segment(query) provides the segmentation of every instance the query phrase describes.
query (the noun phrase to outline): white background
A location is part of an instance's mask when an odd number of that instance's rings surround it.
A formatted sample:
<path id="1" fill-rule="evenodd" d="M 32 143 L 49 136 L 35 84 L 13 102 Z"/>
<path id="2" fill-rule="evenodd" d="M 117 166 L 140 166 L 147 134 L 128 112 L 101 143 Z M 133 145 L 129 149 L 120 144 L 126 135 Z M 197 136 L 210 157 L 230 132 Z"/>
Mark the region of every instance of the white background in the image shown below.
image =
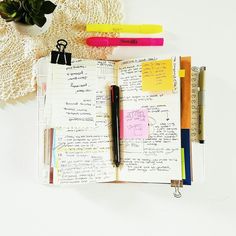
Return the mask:
<path id="1" fill-rule="evenodd" d="M 236 235 L 236 143 L 235 137 L 236 129 L 236 77 L 235 73 L 236 63 L 236 0 L 200 0 L 196 1 L 186 0 L 171 1 L 165 0 L 124 0 L 124 23 L 162 23 L 165 29 L 166 46 L 162 48 L 141 49 L 133 48 L 115 50 L 113 58 L 124 58 L 163 54 L 176 55 L 192 55 L 194 65 L 207 65 L 207 106 L 206 123 L 207 131 L 206 154 L 206 170 L 205 183 L 196 183 L 191 187 L 185 187 L 182 191 L 183 195 L 182 199 L 175 199 L 172 195 L 172 189 L 165 185 L 133 185 L 129 184 L 117 185 L 108 184 L 92 185 L 85 185 L 72 188 L 64 188 L 43 186 L 38 182 L 36 150 L 37 144 L 37 104 L 34 96 L 28 99 L 23 99 L 15 104 L 2 104 L 0 108 L 0 235 L 44 236 L 51 235 L 103 235 L 183 235 L 215 235 Z"/>

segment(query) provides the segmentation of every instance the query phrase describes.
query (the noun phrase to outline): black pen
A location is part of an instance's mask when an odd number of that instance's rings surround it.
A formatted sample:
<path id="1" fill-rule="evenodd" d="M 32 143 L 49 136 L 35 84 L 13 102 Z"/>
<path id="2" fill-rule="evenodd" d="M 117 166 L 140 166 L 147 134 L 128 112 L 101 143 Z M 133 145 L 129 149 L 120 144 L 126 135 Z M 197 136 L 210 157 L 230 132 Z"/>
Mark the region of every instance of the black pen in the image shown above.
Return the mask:
<path id="1" fill-rule="evenodd" d="M 114 158 L 113 160 L 116 167 L 120 167 L 119 166 L 121 162 L 120 151 L 120 118 L 119 111 L 120 113 L 119 102 L 119 87 L 115 85 L 112 85 L 111 88 L 111 107 L 112 129 L 113 147 L 113 152 Z"/>

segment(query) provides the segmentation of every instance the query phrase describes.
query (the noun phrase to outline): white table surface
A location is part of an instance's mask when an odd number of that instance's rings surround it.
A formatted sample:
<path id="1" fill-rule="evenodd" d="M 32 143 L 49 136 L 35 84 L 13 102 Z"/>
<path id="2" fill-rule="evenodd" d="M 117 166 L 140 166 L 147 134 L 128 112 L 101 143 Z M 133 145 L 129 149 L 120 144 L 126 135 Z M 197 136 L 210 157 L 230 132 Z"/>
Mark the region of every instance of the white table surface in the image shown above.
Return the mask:
<path id="1" fill-rule="evenodd" d="M 215 235 L 236 235 L 236 144 L 235 140 L 236 126 L 236 111 L 235 107 L 236 93 L 235 61 L 236 47 L 236 2 L 232 0 L 200 0 L 196 1 L 186 0 L 171 1 L 163 0 L 123 0 L 125 23 L 162 23 L 165 29 L 166 46 L 162 48 L 136 49 L 138 48 L 116 49 L 112 58 L 118 59 L 123 58 L 162 55 L 192 55 L 194 65 L 207 65 L 207 102 L 206 123 L 207 131 L 206 154 L 206 170 L 205 183 L 196 183 L 191 187 L 185 187 L 182 191 L 183 195 L 182 199 L 175 199 L 172 195 L 172 189 L 165 185 L 152 185 L 130 184 L 116 185 L 106 184 L 81 186 L 64 188 L 43 186 L 38 182 L 37 169 L 37 104 L 34 95 L 27 99 L 23 99 L 15 104 L 0 104 L 0 235 L 40 236 L 55 235 L 81 236 L 86 235 L 133 235 L 137 236 L 142 235 Z"/>

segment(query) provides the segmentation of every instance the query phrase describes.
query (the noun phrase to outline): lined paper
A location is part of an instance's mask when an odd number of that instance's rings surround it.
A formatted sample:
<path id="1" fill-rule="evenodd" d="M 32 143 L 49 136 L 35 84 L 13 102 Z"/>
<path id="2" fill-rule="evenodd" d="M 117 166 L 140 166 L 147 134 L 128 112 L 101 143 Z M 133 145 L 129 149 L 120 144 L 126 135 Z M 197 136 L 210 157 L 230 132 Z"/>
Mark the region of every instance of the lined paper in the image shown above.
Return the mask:
<path id="1" fill-rule="evenodd" d="M 121 90 L 121 105 L 123 110 L 144 109 L 148 110 L 148 119 L 149 135 L 147 139 L 122 140 L 121 150 L 124 164 L 120 173 L 120 177 L 122 181 L 144 182 L 155 182 L 170 183 L 170 179 L 182 179 L 181 164 L 180 122 L 180 81 L 178 73 L 179 71 L 179 60 L 176 56 L 171 58 L 161 58 L 161 60 L 167 60 L 171 59 L 173 65 L 172 69 L 173 73 L 173 93 L 165 94 L 167 93 L 143 92 L 142 89 L 142 67 L 143 59 L 139 59 L 120 62 L 119 67 L 119 75 L 118 79 Z M 157 58 L 149 58 L 147 60 L 156 62 Z"/>
<path id="2" fill-rule="evenodd" d="M 121 150 L 123 165 L 120 172 L 120 180 L 122 181 L 170 183 L 170 179 L 182 179 L 180 135 L 180 105 L 179 60 L 176 56 L 171 58 L 161 58 L 162 61 L 171 60 L 172 67 L 173 85 L 172 93 L 158 92 L 142 92 L 142 63 L 146 61 L 157 61 L 158 58 L 137 59 L 118 63 L 103 61 L 78 61 L 72 62 L 72 68 L 65 70 L 60 67 L 51 69 L 51 79 L 47 85 L 47 114 L 50 118 L 48 123 L 55 126 L 53 144 L 53 150 L 54 184 L 63 184 L 106 182 L 117 180 L 112 161 L 112 148 L 110 102 L 110 95 L 109 86 L 118 80 L 118 84 L 121 88 L 121 108 L 125 113 L 126 119 L 126 128 L 130 127 L 128 138 L 121 141 Z M 66 112 L 70 109 L 78 109 L 76 102 L 81 103 L 90 98 L 89 104 L 83 103 L 85 114 L 74 113 L 76 119 L 72 120 L 70 114 Z M 136 125 L 143 128 L 133 130 Z M 76 96 L 79 89 L 81 96 Z M 76 104 L 68 104 L 70 102 Z"/>
<path id="3" fill-rule="evenodd" d="M 115 168 L 113 168 L 110 156 L 111 142 L 109 136 L 106 134 L 99 134 L 99 132 L 93 131 L 82 131 L 74 129 L 57 129 L 55 138 L 56 140 L 55 147 L 53 151 L 56 158 L 57 168 L 56 172 L 56 177 L 55 183 L 60 184 L 80 184 L 113 181 L 115 180 Z"/>
<path id="4" fill-rule="evenodd" d="M 142 90 L 144 91 L 151 92 L 155 92 L 172 91 L 174 88 L 173 77 L 172 60 L 167 59 L 169 60 L 163 60 L 153 61 L 143 62 L 142 65 Z"/>
<path id="5" fill-rule="evenodd" d="M 96 88 L 94 88 L 96 98 L 95 101 L 95 113 L 94 118 L 95 126 L 92 128 L 85 128 L 77 126 L 75 127 L 65 129 L 61 128 L 57 128 L 55 131 L 53 155 L 55 159 L 56 167 L 54 170 L 55 183 L 60 184 L 78 184 L 114 181 L 116 178 L 115 169 L 112 164 L 111 154 L 112 146 L 112 140 L 110 130 L 111 125 L 110 108 L 110 93 L 109 86 L 114 83 L 114 62 L 106 61 L 93 61 L 85 64 L 90 66 L 90 70 L 94 72 L 96 79 L 92 81 L 96 84 Z"/>
<path id="6" fill-rule="evenodd" d="M 95 114 L 96 92 L 95 88 L 97 84 L 97 78 L 94 69 L 96 66 L 96 62 L 92 61 L 80 60 L 76 60 L 72 62 L 72 66 L 63 66 L 55 64 L 51 64 L 51 74 L 52 78 L 50 91 L 51 93 L 51 120 L 50 125 L 53 127 L 72 127 L 95 128 Z"/>

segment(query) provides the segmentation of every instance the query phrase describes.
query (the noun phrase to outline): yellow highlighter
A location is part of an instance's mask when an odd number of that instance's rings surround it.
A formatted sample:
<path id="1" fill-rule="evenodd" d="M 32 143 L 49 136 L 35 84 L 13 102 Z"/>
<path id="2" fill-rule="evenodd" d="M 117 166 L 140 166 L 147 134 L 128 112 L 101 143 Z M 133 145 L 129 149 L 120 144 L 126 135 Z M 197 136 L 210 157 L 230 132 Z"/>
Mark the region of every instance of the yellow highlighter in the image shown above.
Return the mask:
<path id="1" fill-rule="evenodd" d="M 162 25 L 150 24 L 137 25 L 121 24 L 87 24 L 86 27 L 86 31 L 89 32 L 102 32 L 125 33 L 131 33 L 148 34 L 161 33 L 163 30 Z"/>

